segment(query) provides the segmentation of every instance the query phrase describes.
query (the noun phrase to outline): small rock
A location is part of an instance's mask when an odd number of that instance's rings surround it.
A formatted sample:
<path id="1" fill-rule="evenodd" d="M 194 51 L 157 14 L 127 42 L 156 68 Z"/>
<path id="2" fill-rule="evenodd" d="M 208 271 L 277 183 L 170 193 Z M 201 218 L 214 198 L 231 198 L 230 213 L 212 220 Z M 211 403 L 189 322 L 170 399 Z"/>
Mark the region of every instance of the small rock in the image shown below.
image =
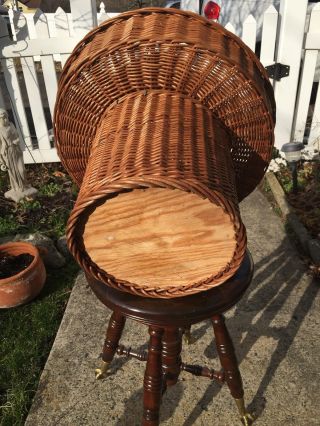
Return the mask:
<path id="1" fill-rule="evenodd" d="M 45 265 L 52 268 L 60 268 L 65 265 L 66 261 L 64 257 L 61 254 L 56 248 L 52 240 L 48 237 L 40 233 L 33 234 L 17 234 L 12 241 L 24 241 L 29 242 L 33 244 L 39 248 L 43 248 L 40 253 Z"/>
<path id="2" fill-rule="evenodd" d="M 312 239 L 308 241 L 308 248 L 310 256 L 315 265 L 320 266 L 320 241 L 315 239 Z"/>
<path id="3" fill-rule="evenodd" d="M 66 258 L 71 258 L 72 256 L 68 248 L 66 237 L 67 236 L 62 236 L 57 240 L 56 245 L 60 253 Z"/>

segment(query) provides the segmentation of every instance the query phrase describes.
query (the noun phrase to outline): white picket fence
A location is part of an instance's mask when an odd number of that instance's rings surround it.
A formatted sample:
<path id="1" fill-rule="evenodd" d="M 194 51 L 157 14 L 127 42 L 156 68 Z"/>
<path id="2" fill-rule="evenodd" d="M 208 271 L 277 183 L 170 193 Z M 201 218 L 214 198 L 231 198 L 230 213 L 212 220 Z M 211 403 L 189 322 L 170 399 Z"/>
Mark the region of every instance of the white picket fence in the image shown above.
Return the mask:
<path id="1" fill-rule="evenodd" d="M 10 12 L 14 40 L 9 39 L 5 22 L 0 17 L 0 60 L 5 81 L 0 92 L 0 106 L 8 106 L 9 99 L 15 122 L 21 136 L 25 163 L 59 161 L 56 150 L 53 146 L 50 130 L 57 88 L 57 71 L 63 66 L 74 47 L 89 29 L 114 15 L 106 13 L 103 2 L 98 13 L 94 10 L 90 0 L 70 0 L 72 14 L 67 14 L 60 8 L 53 14 L 43 14 L 39 9 L 35 15 Z M 293 139 L 300 140 L 306 139 L 310 145 L 319 144 L 320 136 L 320 99 L 319 90 L 314 104 L 310 106 L 310 99 L 320 42 L 320 2 L 313 9 L 307 34 L 305 36 L 305 22 L 307 11 L 307 0 L 299 0 L 299 7 L 291 0 L 281 0 L 280 10 L 281 24 L 279 34 L 277 31 L 279 18 L 277 10 L 271 6 L 264 12 L 260 59 L 264 66 L 271 65 L 276 61 L 290 66 L 290 75 L 278 81 L 271 81 L 274 87 L 277 105 L 276 145 L 280 147 L 284 143 Z M 242 40 L 254 51 L 256 44 L 257 23 L 251 14 L 243 23 Z M 226 28 L 234 32 L 233 24 L 227 23 Z"/>

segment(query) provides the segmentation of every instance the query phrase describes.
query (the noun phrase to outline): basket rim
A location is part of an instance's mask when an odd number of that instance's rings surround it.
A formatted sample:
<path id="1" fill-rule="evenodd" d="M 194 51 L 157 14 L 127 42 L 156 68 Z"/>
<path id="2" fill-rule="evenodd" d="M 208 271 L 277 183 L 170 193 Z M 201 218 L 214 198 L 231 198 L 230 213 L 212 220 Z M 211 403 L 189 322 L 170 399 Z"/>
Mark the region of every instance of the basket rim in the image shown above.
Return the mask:
<path id="1" fill-rule="evenodd" d="M 57 101 L 61 97 L 62 93 L 68 88 L 69 84 L 82 70 L 86 64 L 85 60 L 78 64 L 77 70 L 70 75 L 67 72 L 73 61 L 74 56 L 78 56 L 83 49 L 94 39 L 95 35 L 106 30 L 116 22 L 127 20 L 136 15 L 149 15 L 153 13 L 177 15 L 180 15 L 195 19 L 205 25 L 215 28 L 218 32 L 228 36 L 230 39 L 241 47 L 243 51 L 255 65 L 258 69 L 263 78 L 265 87 L 271 106 L 272 117 L 275 123 L 276 117 L 276 105 L 273 93 L 273 88 L 269 79 L 267 72 L 258 58 L 255 54 L 241 39 L 218 23 L 210 21 L 204 17 L 194 12 L 170 8 L 148 7 L 124 12 L 116 16 L 105 21 L 85 35 L 83 39 L 76 45 L 66 62 L 63 68 L 63 72 L 60 78 L 57 95 Z M 112 52 L 117 49 L 124 43 L 120 42 L 113 45 L 109 52 Z M 236 65 L 236 62 L 232 61 L 229 57 L 218 54 L 227 62 Z M 56 102 L 54 110 L 54 124 L 56 121 L 57 110 L 59 102 Z M 215 53 L 215 49 L 206 49 L 198 48 L 206 52 Z M 259 94 L 259 91 L 256 86 L 256 81 L 251 81 Z M 183 42 L 187 44 L 185 40 Z"/>
<path id="2" fill-rule="evenodd" d="M 116 22 L 120 20 L 126 20 L 136 15 L 148 15 L 153 13 L 177 15 L 180 15 L 195 19 L 202 23 L 203 23 L 210 27 L 211 26 L 220 32 L 226 35 L 241 47 L 246 55 L 248 55 L 258 68 L 267 83 L 267 87 L 273 95 L 273 89 L 266 70 L 252 50 L 238 37 L 217 22 L 210 21 L 205 17 L 194 12 L 179 9 L 155 7 L 147 7 L 123 12 L 116 16 L 107 20 L 96 27 L 86 34 L 80 42 L 74 47 L 73 51 L 67 60 L 64 66 L 64 70 L 67 70 L 73 61 L 73 56 L 79 54 L 87 44 L 91 42 L 95 35 L 106 30 L 110 26 L 111 26 Z M 65 84 L 66 76 L 65 72 L 61 77 L 60 84 Z M 273 101 L 273 109 L 275 112 L 275 104 L 274 97 L 270 96 Z M 208 51 L 212 52 L 215 50 L 208 49 Z"/>
<path id="3" fill-rule="evenodd" d="M 174 179 L 158 177 L 156 178 L 149 177 L 145 178 L 138 177 L 136 178 L 115 180 L 116 187 L 113 190 L 112 187 L 104 188 L 98 193 L 86 195 L 83 199 L 80 204 L 76 205 L 71 213 L 68 221 L 66 234 L 69 250 L 84 270 L 87 273 L 105 284 L 117 289 L 146 297 L 168 298 L 177 297 L 181 297 L 207 290 L 224 282 L 236 272 L 242 261 L 245 254 L 247 241 L 245 227 L 241 219 L 237 204 L 235 205 L 216 190 L 210 190 L 204 185 L 195 179 L 186 179 L 183 183 L 188 185 L 188 191 L 180 187 Z M 179 286 L 167 287 L 151 287 L 147 285 L 140 285 L 124 280 L 118 279 L 101 268 L 90 258 L 85 249 L 83 237 L 83 229 L 90 213 L 90 208 L 95 207 L 98 201 L 103 202 L 114 195 L 127 190 L 138 189 L 146 189 L 152 187 L 160 187 L 171 189 L 178 189 L 187 192 L 191 192 L 200 197 L 206 199 L 220 207 L 229 215 L 232 220 L 233 226 L 235 232 L 236 246 L 231 261 L 226 265 L 216 274 L 198 282 Z"/>
<path id="4" fill-rule="evenodd" d="M 154 14 L 183 16 L 195 20 L 208 27 L 214 28 L 219 33 L 227 36 L 241 48 L 241 53 L 247 57 L 253 64 L 253 68 L 248 76 L 242 72 L 236 59 L 231 59 L 224 54 L 217 52 L 214 47 L 205 49 L 190 41 L 183 41 L 186 46 L 192 47 L 210 56 L 215 54 L 231 68 L 235 65 L 239 72 L 243 74 L 246 80 L 250 82 L 250 88 L 257 98 L 263 102 L 265 110 L 264 117 L 270 130 L 269 152 L 271 157 L 271 147 L 274 143 L 273 127 L 275 120 L 275 106 L 272 86 L 264 68 L 253 52 L 237 37 L 219 24 L 209 21 L 205 18 L 193 12 L 174 9 L 160 8 L 145 8 L 125 12 L 106 21 L 86 35 L 82 41 L 76 46 L 66 63 L 60 80 L 54 114 L 54 127 L 57 150 L 63 164 L 77 184 L 80 186 L 88 159 L 84 157 L 80 172 L 65 154 L 66 148 L 70 143 L 65 141 L 60 131 L 60 123 L 63 112 L 59 108 L 75 81 L 86 67 L 93 61 L 98 58 L 106 51 L 111 54 L 121 46 L 126 46 L 126 41 L 112 43 L 110 47 L 97 49 L 89 62 L 84 59 L 77 63 L 76 68 L 70 72 L 70 68 L 75 58 L 94 38 L 98 33 L 107 31 L 113 24 L 123 22 L 135 16 L 150 15 Z M 131 96 L 138 96 L 140 91 L 136 90 L 125 94 L 121 94 L 107 105 L 94 127 L 93 132 L 97 132 L 105 114 L 116 104 Z M 247 191 L 239 190 L 242 181 L 247 179 L 245 173 L 241 173 L 238 186 L 239 201 L 244 198 L 255 188 L 251 186 Z M 266 163 L 260 173 L 256 172 L 256 185 L 261 181 L 267 167 Z M 205 103 L 193 96 L 192 101 L 206 107 Z M 89 147 L 94 140 L 94 136 L 84 142 Z M 191 97 L 178 90 L 172 91 L 178 93 L 182 96 Z M 172 92 L 168 89 L 159 89 L 159 92 Z M 169 42 L 164 39 L 156 42 L 161 44 Z M 156 92 L 158 89 L 148 89 L 147 92 Z M 139 42 L 148 43 L 146 39 L 142 38 Z M 256 72 L 260 74 L 256 78 L 252 77 Z M 71 151 L 76 148 L 69 147 Z M 230 130 L 225 125 L 226 131 Z"/>

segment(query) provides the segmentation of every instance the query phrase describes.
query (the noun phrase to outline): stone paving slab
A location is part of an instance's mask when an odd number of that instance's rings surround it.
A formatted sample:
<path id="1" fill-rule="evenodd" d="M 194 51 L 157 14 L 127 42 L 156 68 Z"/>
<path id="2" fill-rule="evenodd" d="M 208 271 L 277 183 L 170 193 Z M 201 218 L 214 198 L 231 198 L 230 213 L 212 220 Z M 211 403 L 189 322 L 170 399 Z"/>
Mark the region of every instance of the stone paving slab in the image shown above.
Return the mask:
<path id="1" fill-rule="evenodd" d="M 255 411 L 258 417 L 255 424 L 262 426 L 314 426 L 319 425 L 320 385 L 319 369 L 320 353 L 319 337 L 320 303 L 318 294 L 319 284 L 308 276 L 294 249 L 287 240 L 281 221 L 273 212 L 267 201 L 259 191 L 255 191 L 241 204 L 242 216 L 247 228 L 249 246 L 255 262 L 255 276 L 250 288 L 237 306 L 227 313 L 227 324 L 236 348 L 244 383 L 246 398 L 250 408 Z M 26 426 L 73 425 L 134 426 L 140 424 L 142 412 L 142 388 L 144 364 L 134 359 L 115 358 L 110 376 L 102 381 L 95 381 L 94 372 L 103 343 L 105 329 L 110 313 L 94 296 L 81 273 L 77 279 L 58 333 L 41 378 L 38 390 L 26 422 Z M 202 425 L 231 426 L 240 424 L 234 404 L 226 386 L 222 387 L 206 379 L 182 373 L 178 383 L 164 395 L 161 412 L 161 425 L 183 426 Z M 213 343 L 213 334 L 209 322 L 203 322 L 193 327 L 192 332 L 196 340 L 195 344 L 183 348 L 183 361 L 189 363 L 205 364 L 218 369 L 219 364 Z M 128 320 L 121 343 L 137 348 L 147 348 L 147 327 Z"/>

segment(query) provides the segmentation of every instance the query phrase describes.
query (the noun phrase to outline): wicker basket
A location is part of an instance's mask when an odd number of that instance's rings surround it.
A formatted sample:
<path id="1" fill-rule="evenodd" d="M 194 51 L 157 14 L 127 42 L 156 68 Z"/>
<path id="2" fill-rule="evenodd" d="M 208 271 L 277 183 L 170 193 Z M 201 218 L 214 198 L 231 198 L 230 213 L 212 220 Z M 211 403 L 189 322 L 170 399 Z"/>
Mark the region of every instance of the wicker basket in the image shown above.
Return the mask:
<path id="1" fill-rule="evenodd" d="M 217 24 L 213 24 L 194 14 L 175 10 L 151 8 L 129 12 L 107 21 L 84 38 L 67 61 L 60 82 L 55 114 L 55 133 L 59 155 L 66 168 L 80 188 L 78 199 L 69 220 L 67 234 L 70 250 L 87 273 L 115 288 L 150 297 L 177 297 L 203 291 L 222 283 L 235 273 L 243 258 L 246 246 L 246 233 L 239 214 L 238 202 L 251 192 L 262 178 L 271 157 L 275 110 L 272 90 L 265 72 L 255 55 L 236 37 Z"/>

